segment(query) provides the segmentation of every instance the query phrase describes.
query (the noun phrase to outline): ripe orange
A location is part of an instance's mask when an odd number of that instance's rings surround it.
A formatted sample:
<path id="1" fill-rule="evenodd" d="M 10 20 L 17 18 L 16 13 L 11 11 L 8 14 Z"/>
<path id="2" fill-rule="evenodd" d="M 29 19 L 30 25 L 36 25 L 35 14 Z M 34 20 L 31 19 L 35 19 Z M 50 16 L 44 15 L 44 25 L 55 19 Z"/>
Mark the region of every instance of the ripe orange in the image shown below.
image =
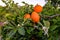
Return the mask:
<path id="1" fill-rule="evenodd" d="M 43 7 L 37 4 L 33 9 L 35 12 L 42 12 Z"/>
<path id="2" fill-rule="evenodd" d="M 40 17 L 38 13 L 36 12 L 32 12 L 31 16 L 31 20 L 32 19 L 34 23 L 38 23 L 40 19 Z"/>
<path id="3" fill-rule="evenodd" d="M 30 14 L 25 14 L 24 17 L 26 19 L 30 18 Z"/>

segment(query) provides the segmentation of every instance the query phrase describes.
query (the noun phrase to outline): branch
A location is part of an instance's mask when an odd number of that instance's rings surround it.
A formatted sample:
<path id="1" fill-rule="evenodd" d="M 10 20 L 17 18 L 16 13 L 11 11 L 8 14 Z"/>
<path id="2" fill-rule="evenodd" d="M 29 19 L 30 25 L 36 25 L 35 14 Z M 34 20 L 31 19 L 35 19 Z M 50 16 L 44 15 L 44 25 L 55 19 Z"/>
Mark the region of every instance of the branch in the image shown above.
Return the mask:
<path id="1" fill-rule="evenodd" d="M 60 14 L 54 14 L 56 15 L 49 16 L 49 18 L 53 18 L 57 16 L 60 16 Z"/>
<path id="2" fill-rule="evenodd" d="M 57 16 L 60 16 L 60 14 L 56 14 L 51 16 L 46 15 L 42 15 L 44 19 L 45 18 L 53 18 Z"/>

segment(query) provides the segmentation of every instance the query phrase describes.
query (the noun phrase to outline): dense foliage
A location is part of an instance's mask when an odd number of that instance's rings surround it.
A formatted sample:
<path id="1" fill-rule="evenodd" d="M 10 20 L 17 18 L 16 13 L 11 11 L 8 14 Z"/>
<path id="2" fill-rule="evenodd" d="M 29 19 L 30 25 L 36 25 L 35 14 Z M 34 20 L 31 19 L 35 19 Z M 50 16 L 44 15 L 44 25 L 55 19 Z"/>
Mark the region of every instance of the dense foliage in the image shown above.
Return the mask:
<path id="1" fill-rule="evenodd" d="M 30 20 L 30 16 L 26 16 L 29 18 L 27 19 L 25 19 L 26 18 L 25 14 L 27 14 L 27 13 L 31 15 L 31 14 L 34 10 L 32 9 L 34 8 L 33 5 L 29 5 L 28 3 L 22 2 L 22 3 L 26 5 L 22 6 L 18 6 L 18 3 L 14 4 L 14 1 L 10 0 L 7 1 L 1 0 L 7 5 L 3 7 L 4 6 L 0 6 L 0 40 L 60 40 L 60 8 L 57 6 L 55 6 L 51 3 L 53 2 L 54 4 L 54 1 L 50 2 L 52 1 L 48 1 L 46 5 L 43 7 L 43 11 L 38 13 L 40 17 L 40 19 L 38 23 L 34 23 L 32 20 L 31 18 Z M 25 16 L 25 18 L 23 17 Z M 17 0 L 17 1 L 18 1 L 19 0 Z"/>

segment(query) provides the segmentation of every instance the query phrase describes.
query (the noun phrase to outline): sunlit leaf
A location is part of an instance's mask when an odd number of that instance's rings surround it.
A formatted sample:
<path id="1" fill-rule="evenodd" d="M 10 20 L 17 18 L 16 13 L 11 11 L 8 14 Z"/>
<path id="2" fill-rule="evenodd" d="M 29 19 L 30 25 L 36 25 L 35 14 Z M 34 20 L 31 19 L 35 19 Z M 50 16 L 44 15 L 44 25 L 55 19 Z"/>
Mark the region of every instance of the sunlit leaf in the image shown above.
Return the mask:
<path id="1" fill-rule="evenodd" d="M 27 31 L 28 34 L 32 34 L 30 33 L 35 29 L 30 27 L 29 28 Z"/>
<path id="2" fill-rule="evenodd" d="M 10 38 L 15 34 L 17 30 L 15 29 L 13 30 L 12 30 L 6 35 L 9 39 Z"/>
<path id="3" fill-rule="evenodd" d="M 25 32 L 24 27 L 20 27 L 18 30 L 19 34 L 24 35 L 25 35 Z"/>
<path id="4" fill-rule="evenodd" d="M 50 27 L 50 22 L 48 21 L 43 20 L 44 26 L 49 27 Z"/>
<path id="5" fill-rule="evenodd" d="M 50 29 L 51 31 L 55 30 L 58 26 L 56 25 L 52 25 Z"/>

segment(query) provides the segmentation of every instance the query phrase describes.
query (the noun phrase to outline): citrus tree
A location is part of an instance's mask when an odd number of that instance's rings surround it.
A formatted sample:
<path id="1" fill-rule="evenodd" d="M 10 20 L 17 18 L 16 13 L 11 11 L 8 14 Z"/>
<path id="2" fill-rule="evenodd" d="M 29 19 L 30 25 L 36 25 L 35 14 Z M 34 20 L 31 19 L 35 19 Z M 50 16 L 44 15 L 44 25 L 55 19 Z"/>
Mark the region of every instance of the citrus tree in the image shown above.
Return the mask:
<path id="1" fill-rule="evenodd" d="M 3 2 L 7 5 L 3 7 L 4 6 L 0 6 L 0 40 L 60 40 L 60 10 L 59 6 L 55 6 L 51 3 L 54 3 L 54 1 L 48 0 L 47 4 L 43 7 L 37 4 L 35 7 L 32 5 L 27 4 L 29 3 L 21 2 L 26 5 L 22 6 L 19 6 L 17 2 L 15 5 L 14 1 L 10 0 L 4 1 L 6 0 L 2 0 L 2 2 Z M 58 3 L 59 5 L 59 2 Z"/>

